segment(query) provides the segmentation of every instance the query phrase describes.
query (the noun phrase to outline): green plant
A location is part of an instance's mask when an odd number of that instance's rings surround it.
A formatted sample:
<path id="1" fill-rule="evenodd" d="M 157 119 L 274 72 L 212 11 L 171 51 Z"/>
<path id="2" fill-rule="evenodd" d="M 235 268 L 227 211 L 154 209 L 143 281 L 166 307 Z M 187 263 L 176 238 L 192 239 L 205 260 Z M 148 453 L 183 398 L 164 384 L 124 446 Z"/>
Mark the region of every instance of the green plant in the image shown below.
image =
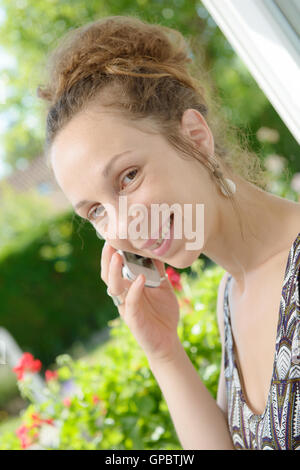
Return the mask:
<path id="1" fill-rule="evenodd" d="M 103 243 L 96 235 L 93 227 L 80 222 L 79 217 L 69 212 L 53 216 L 46 220 L 42 218 L 34 223 L 32 219 L 34 211 L 36 216 L 39 206 L 32 205 L 28 217 L 28 223 L 21 224 L 22 217 L 17 210 L 15 214 L 7 200 L 7 220 L 14 220 L 12 239 L 0 252 L 0 296 L 1 300 L 0 315 L 0 325 L 8 330 L 23 351 L 29 351 L 41 360 L 44 367 L 52 363 L 56 356 L 71 348 L 75 341 L 80 342 L 86 341 L 94 331 L 98 331 L 107 326 L 107 321 L 116 317 L 116 312 L 113 304 L 106 293 L 106 287 L 100 276 L 100 262 Z M 0 228 L 5 224 L 3 220 L 4 215 L 1 211 Z M 27 211 L 25 203 L 19 206 Z"/>
<path id="2" fill-rule="evenodd" d="M 91 365 L 83 360 L 74 361 L 69 355 L 59 355 L 56 360 L 57 367 L 55 371 L 46 371 L 47 386 L 41 391 L 33 390 L 31 381 L 33 372 L 39 370 L 39 362 L 29 355 L 15 371 L 20 374 L 18 383 L 21 394 L 32 402 L 22 415 L 22 424 L 15 433 L 7 432 L 2 435 L 0 449 L 12 449 L 33 448 L 70 450 L 107 449 L 166 449 L 170 450 L 181 449 L 166 403 L 149 367 L 146 357 L 125 323 L 118 317 L 110 322 L 112 341 L 105 344 L 102 362 Z M 173 285 L 181 308 L 181 316 L 178 329 L 178 333 L 187 353 L 205 384 L 215 399 L 217 389 L 221 352 L 221 348 L 216 320 L 217 287 L 224 271 L 218 265 L 203 270 L 204 261 L 199 259 L 192 266 L 192 274 L 183 273 L 174 277 L 175 270 L 168 268 L 169 279 L 174 281 Z"/>

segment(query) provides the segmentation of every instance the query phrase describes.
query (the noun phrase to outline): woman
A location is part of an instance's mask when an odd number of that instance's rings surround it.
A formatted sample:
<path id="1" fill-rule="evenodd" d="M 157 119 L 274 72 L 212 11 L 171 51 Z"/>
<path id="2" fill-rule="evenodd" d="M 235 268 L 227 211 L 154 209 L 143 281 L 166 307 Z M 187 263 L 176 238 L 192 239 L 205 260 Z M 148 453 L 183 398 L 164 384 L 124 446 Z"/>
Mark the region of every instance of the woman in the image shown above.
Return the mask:
<path id="1" fill-rule="evenodd" d="M 38 95 L 48 101 L 46 153 L 58 183 L 78 214 L 89 221 L 106 240 L 101 259 L 101 276 L 118 305 L 119 312 L 147 356 L 152 371 L 165 397 L 180 441 L 184 449 L 224 449 L 247 448 L 295 449 L 300 446 L 300 366 L 297 359 L 297 323 L 299 314 L 300 228 L 300 204 L 276 196 L 265 191 L 265 175 L 258 158 L 226 138 L 228 129 L 209 108 L 202 86 L 203 81 L 192 77 L 188 68 L 193 66 L 186 41 L 179 32 L 159 25 L 152 25 L 135 18 L 118 16 L 104 18 L 69 32 L 49 60 L 49 85 L 38 89 Z M 202 253 L 226 270 L 218 291 L 218 321 L 223 351 L 217 401 L 212 398 L 190 361 L 177 335 L 179 307 L 171 285 L 167 279 L 154 289 L 145 288 L 145 276 L 139 276 L 132 284 L 121 276 L 122 260 L 118 249 L 153 258 L 162 278 L 165 274 L 165 263 L 178 268 L 190 266 Z M 196 204 L 204 204 L 203 244 L 199 249 L 185 250 L 186 238 L 172 239 L 167 248 L 156 252 L 149 234 L 146 247 L 145 240 L 108 236 L 113 221 L 107 208 L 114 207 L 117 219 L 121 218 L 118 208 L 120 195 L 126 196 L 128 204 L 142 204 L 147 208 L 156 203 L 191 205 L 194 217 Z"/>

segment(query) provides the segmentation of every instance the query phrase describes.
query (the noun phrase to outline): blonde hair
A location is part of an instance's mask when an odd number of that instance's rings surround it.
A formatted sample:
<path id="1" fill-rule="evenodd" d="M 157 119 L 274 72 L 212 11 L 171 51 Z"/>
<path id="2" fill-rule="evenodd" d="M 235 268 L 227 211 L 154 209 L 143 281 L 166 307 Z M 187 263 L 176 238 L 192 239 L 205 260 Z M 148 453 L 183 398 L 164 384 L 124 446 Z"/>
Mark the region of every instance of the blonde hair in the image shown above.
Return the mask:
<path id="1" fill-rule="evenodd" d="M 157 24 L 151 24 L 134 16 L 107 16 L 69 31 L 62 37 L 58 46 L 51 52 L 45 69 L 48 83 L 44 87 L 38 86 L 37 95 L 48 103 L 46 123 L 46 133 L 45 152 L 48 164 L 52 167 L 48 157 L 51 145 L 59 131 L 78 113 L 95 103 L 114 110 L 137 126 L 144 121 L 152 123 L 174 148 L 189 157 L 195 157 L 206 166 L 207 158 L 179 130 L 183 113 L 186 109 L 193 108 L 203 115 L 213 133 L 215 145 L 215 156 L 229 173 L 234 171 L 248 181 L 265 190 L 267 182 L 267 172 L 262 166 L 259 156 L 247 149 L 247 137 L 239 134 L 240 142 L 235 128 L 228 123 L 221 112 L 221 104 L 216 97 L 207 75 L 202 71 L 200 45 L 193 45 L 193 38 L 184 38 L 179 31 Z"/>

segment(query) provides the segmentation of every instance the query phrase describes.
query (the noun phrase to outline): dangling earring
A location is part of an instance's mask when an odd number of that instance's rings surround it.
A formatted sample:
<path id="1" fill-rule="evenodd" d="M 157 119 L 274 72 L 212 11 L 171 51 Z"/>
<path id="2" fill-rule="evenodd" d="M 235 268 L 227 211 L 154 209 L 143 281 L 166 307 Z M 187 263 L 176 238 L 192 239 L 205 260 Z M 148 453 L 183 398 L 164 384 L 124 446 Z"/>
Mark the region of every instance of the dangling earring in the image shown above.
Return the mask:
<path id="1" fill-rule="evenodd" d="M 226 196 L 228 197 L 228 193 L 231 195 L 235 194 L 236 190 L 236 186 L 234 182 L 231 179 L 227 178 L 223 178 L 223 182 L 220 178 L 220 184 L 221 184 L 220 188 L 222 193 Z M 224 182 L 226 185 L 226 189 L 224 189 Z M 226 190 L 227 188 L 227 192 Z"/>
<path id="2" fill-rule="evenodd" d="M 214 176 L 217 178 L 220 189 L 224 196 L 229 197 L 229 195 L 231 195 L 235 194 L 236 190 L 236 186 L 234 182 L 230 179 L 224 177 L 222 172 L 219 170 L 220 166 L 215 158 L 216 157 L 210 157 L 211 159 L 211 164 L 213 168 L 212 171 Z"/>

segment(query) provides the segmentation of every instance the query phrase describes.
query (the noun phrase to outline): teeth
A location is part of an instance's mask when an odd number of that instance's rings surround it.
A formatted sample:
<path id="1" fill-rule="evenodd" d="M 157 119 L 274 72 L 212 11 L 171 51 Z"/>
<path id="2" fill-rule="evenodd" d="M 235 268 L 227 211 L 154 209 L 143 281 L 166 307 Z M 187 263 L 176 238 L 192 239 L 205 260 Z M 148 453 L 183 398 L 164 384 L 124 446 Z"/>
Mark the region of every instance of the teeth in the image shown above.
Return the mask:
<path id="1" fill-rule="evenodd" d="M 168 233 L 170 228 L 171 223 L 170 218 L 168 224 L 168 225 L 164 227 L 163 227 L 162 231 L 162 235 L 163 239 Z"/>
<path id="2" fill-rule="evenodd" d="M 169 232 L 170 227 L 171 223 L 171 219 L 169 219 L 169 221 L 167 225 L 163 227 L 162 232 L 162 236 L 152 247 L 152 249 L 158 248 L 162 243 L 164 240 L 164 238 Z"/>

